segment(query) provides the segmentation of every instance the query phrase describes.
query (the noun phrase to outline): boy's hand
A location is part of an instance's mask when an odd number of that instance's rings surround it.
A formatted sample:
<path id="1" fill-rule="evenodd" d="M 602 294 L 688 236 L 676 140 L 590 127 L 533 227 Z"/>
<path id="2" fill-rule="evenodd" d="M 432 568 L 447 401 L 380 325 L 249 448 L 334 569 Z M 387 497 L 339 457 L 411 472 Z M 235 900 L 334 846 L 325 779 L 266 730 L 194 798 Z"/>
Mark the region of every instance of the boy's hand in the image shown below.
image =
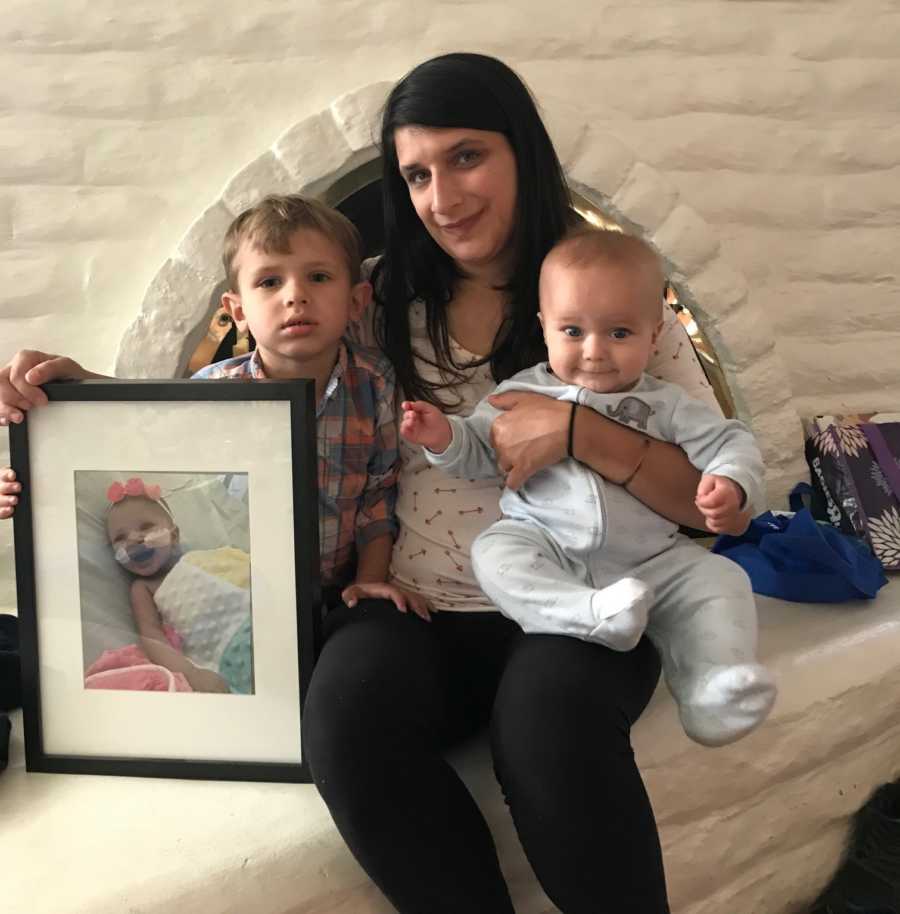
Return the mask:
<path id="1" fill-rule="evenodd" d="M 23 421 L 25 411 L 33 407 L 48 403 L 46 394 L 37 386 L 54 380 L 69 379 L 80 379 L 94 376 L 71 359 L 37 351 L 19 350 L 9 364 L 0 370 L 0 426 Z"/>
<path id="2" fill-rule="evenodd" d="M 346 605 L 352 607 L 362 598 L 375 598 L 391 600 L 400 612 L 406 612 L 410 609 L 425 621 L 431 621 L 428 602 L 419 594 L 410 591 L 406 591 L 394 585 L 382 582 L 363 582 L 350 585 L 342 591 L 342 599 Z"/>
<path id="3" fill-rule="evenodd" d="M 413 443 L 422 445 L 435 453 L 443 453 L 449 446 L 452 439 L 452 432 L 449 421 L 436 406 L 423 401 L 405 401 L 400 404 L 403 411 L 399 431 L 403 438 Z"/>
<path id="4" fill-rule="evenodd" d="M 18 502 L 17 493 L 21 492 L 21 484 L 16 480 L 15 473 L 9 468 L 4 468 L 0 473 L 0 518 L 7 518 L 12 517 Z"/>
<path id="5" fill-rule="evenodd" d="M 741 505 L 745 498 L 743 490 L 739 485 L 728 477 L 704 474 L 699 483 L 694 503 L 705 519 L 706 527 L 710 532 L 738 536 L 745 532 L 750 522 L 750 513 L 748 509 L 742 509 Z"/>

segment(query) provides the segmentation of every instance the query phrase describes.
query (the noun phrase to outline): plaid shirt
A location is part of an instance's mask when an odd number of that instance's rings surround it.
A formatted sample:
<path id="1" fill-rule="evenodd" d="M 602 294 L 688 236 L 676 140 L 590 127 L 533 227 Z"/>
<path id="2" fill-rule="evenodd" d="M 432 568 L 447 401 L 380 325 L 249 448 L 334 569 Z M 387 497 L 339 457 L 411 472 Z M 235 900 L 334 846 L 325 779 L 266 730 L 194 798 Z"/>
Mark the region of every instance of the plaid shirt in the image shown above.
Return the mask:
<path id="1" fill-rule="evenodd" d="M 398 435 L 394 412 L 395 375 L 391 364 L 377 352 L 344 343 L 316 411 L 318 464 L 320 567 L 322 585 L 343 586 L 352 579 L 356 558 L 356 547 L 384 534 L 396 535 L 397 526 L 394 517 L 397 475 L 399 467 Z M 257 352 L 209 365 L 193 375 L 193 379 L 217 379 L 258 380 L 266 377 Z"/>

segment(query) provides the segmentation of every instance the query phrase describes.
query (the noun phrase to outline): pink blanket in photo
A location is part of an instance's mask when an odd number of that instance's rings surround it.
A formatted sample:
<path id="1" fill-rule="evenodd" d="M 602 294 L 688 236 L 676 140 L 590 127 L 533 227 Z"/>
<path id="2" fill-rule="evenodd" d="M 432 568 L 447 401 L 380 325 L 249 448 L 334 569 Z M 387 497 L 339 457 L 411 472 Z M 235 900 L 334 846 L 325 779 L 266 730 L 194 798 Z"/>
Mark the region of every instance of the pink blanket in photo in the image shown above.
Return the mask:
<path id="1" fill-rule="evenodd" d="M 193 691 L 182 673 L 173 673 L 165 667 L 152 663 L 139 644 L 134 644 L 105 652 L 85 671 L 85 687 L 96 689 L 125 690 L 141 690 L 177 692 Z M 164 629 L 170 645 L 180 650 L 180 637 L 167 625 Z"/>

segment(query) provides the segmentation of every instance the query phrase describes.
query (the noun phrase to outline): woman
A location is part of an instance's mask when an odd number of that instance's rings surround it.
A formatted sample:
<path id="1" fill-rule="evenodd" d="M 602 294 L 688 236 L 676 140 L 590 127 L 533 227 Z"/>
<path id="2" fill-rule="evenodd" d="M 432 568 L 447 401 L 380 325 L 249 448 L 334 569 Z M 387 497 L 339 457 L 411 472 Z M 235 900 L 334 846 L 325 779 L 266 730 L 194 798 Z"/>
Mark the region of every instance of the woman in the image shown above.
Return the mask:
<path id="1" fill-rule="evenodd" d="M 467 790 L 440 753 L 444 747 L 490 722 L 494 764 L 526 853 L 546 893 L 565 914 L 603 910 L 660 914 L 669 910 L 654 816 L 632 756 L 629 731 L 651 696 L 659 675 L 659 660 L 646 638 L 628 654 L 569 638 L 525 634 L 489 606 L 470 573 L 467 545 L 498 516 L 499 480 L 472 482 L 437 478 L 410 448 L 404 455 L 398 511 L 402 531 L 394 550 L 393 573 L 400 582 L 425 594 L 439 611 L 429 623 L 379 600 L 337 607 L 326 617 L 324 646 L 312 678 L 304 710 L 304 747 L 314 779 L 351 851 L 401 914 L 509 914 L 513 909 L 488 828 Z M 388 99 L 382 120 L 386 252 L 373 273 L 379 307 L 360 335 L 379 344 L 394 362 L 405 397 L 429 399 L 450 410 L 467 411 L 500 380 L 546 356 L 536 316 L 538 272 L 542 258 L 573 218 L 559 162 L 526 87 L 506 65 L 481 55 L 451 54 L 423 63 L 399 82 Z M 581 409 L 573 443 L 574 455 L 672 520 L 700 526 L 692 501 L 698 478 L 681 451 Z M 507 395 L 497 403 L 509 411 L 494 424 L 497 449 L 511 487 L 566 455 L 570 405 L 533 395 Z M 23 377 L 38 355 L 26 352 L 0 373 L 0 423 L 43 397 Z M 83 372 L 64 358 L 48 362 L 28 377 L 35 383 Z"/>
<path id="2" fill-rule="evenodd" d="M 439 611 L 430 625 L 372 604 L 360 611 L 337 610 L 327 619 L 328 636 L 307 696 L 304 741 L 314 777 L 346 841 L 364 868 L 401 912 L 511 912 L 512 907 L 484 819 L 439 749 L 490 720 L 494 764 L 526 852 L 547 895 L 565 912 L 667 912 L 660 850 L 653 815 L 632 755 L 628 732 L 652 694 L 659 672 L 658 658 L 646 638 L 632 653 L 618 654 L 568 637 L 526 636 L 487 604 L 467 564 L 470 540 L 498 517 L 498 481 L 450 480 L 426 464 L 418 449 L 405 449 L 398 506 L 401 534 L 393 553 L 392 573 L 402 585 L 422 592 Z M 393 361 L 404 397 L 427 399 L 449 410 L 469 411 L 498 381 L 547 356 L 536 316 L 540 260 L 573 220 L 561 167 L 528 91 L 506 65 L 481 55 L 451 54 L 423 63 L 399 82 L 385 105 L 382 128 L 385 253 L 373 272 L 377 306 L 368 341 L 378 343 Z M 680 451 L 647 439 L 584 409 L 578 415 L 575 454 L 612 482 L 625 480 L 640 466 L 628 489 L 664 514 L 699 525 L 691 505 L 697 476 Z M 565 456 L 569 406 L 537 397 L 498 421 L 497 435 L 508 484 L 516 485 L 537 469 Z"/>

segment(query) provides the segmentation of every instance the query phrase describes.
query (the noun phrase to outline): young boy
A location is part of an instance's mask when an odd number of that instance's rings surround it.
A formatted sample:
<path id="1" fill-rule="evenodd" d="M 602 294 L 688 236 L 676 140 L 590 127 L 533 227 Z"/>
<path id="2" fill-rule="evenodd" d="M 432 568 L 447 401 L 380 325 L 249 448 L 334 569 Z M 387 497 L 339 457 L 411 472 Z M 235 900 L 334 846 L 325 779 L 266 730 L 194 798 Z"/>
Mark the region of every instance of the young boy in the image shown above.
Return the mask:
<path id="1" fill-rule="evenodd" d="M 696 545 L 627 492 L 630 479 L 617 487 L 571 458 L 534 475 L 519 491 L 504 490 L 500 503 L 505 517 L 479 536 L 472 548 L 473 567 L 482 587 L 495 604 L 527 632 L 571 635 L 619 650 L 631 650 L 645 631 L 661 652 L 666 677 L 688 736 L 706 745 L 722 745 L 744 736 L 767 716 L 775 698 L 775 687 L 770 673 L 756 661 L 756 613 L 749 581 L 741 567 Z M 580 230 L 563 239 L 546 257 L 540 274 L 540 317 L 550 360 L 516 375 L 497 389 L 534 391 L 572 402 L 572 424 L 579 404 L 681 447 L 703 473 L 695 500 L 712 532 L 742 533 L 762 498 L 762 460 L 751 435 L 739 421 L 726 421 L 676 387 L 643 374 L 662 322 L 663 273 L 657 256 L 643 241 L 617 232 Z M 405 402 L 400 431 L 405 439 L 424 446 L 430 462 L 459 477 L 495 476 L 497 469 L 490 443 L 490 427 L 498 412 L 485 399 L 468 418 L 447 417 L 427 402 Z"/>
<path id="2" fill-rule="evenodd" d="M 399 458 L 394 405 L 394 373 L 390 363 L 377 353 L 350 345 L 343 337 L 350 322 L 359 319 L 371 299 L 371 286 L 360 277 L 361 243 L 355 227 L 343 215 L 321 203 L 298 195 L 269 196 L 237 217 L 225 233 L 223 259 L 228 285 L 221 302 L 236 321 L 247 325 L 257 344 L 254 352 L 208 366 L 192 376 L 198 379 L 315 379 L 319 491 L 320 574 L 323 588 L 340 590 L 342 599 L 351 606 L 364 597 L 389 599 L 403 612 L 410 609 L 427 620 L 430 616 L 424 598 L 386 583 L 396 524 L 393 514 Z M 12 514 L 18 485 L 8 470 L 0 489 L 5 498 L 0 516 Z"/>

